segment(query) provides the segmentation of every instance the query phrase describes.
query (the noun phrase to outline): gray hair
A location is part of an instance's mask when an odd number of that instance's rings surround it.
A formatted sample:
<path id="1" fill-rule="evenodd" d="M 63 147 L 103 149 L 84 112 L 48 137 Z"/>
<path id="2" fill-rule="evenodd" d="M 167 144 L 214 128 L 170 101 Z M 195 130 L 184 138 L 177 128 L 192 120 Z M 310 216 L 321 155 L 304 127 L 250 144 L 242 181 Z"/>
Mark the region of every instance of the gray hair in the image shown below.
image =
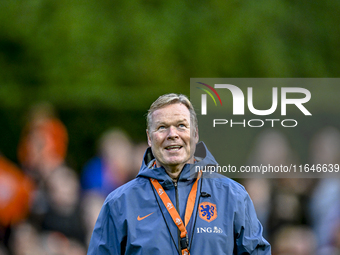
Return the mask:
<path id="1" fill-rule="evenodd" d="M 192 123 L 195 128 L 195 130 L 198 130 L 198 122 L 196 114 L 194 109 L 189 99 L 185 95 L 181 94 L 169 93 L 171 94 L 166 94 L 161 96 L 155 101 L 153 102 L 148 111 L 147 118 L 147 129 L 150 129 L 150 126 L 152 122 L 152 113 L 157 110 L 171 104 L 181 103 L 187 107 L 190 113 L 190 118 Z"/>

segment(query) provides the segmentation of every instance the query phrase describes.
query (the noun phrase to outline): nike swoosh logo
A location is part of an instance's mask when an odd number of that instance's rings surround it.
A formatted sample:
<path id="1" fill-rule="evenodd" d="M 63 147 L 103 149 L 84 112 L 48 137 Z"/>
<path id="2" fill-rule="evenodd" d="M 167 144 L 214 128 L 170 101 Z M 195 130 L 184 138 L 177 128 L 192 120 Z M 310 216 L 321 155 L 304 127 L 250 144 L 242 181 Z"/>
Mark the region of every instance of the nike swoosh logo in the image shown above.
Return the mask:
<path id="1" fill-rule="evenodd" d="M 140 217 L 138 214 L 137 220 L 140 221 L 148 217 L 153 214 L 153 212 L 143 217 Z"/>

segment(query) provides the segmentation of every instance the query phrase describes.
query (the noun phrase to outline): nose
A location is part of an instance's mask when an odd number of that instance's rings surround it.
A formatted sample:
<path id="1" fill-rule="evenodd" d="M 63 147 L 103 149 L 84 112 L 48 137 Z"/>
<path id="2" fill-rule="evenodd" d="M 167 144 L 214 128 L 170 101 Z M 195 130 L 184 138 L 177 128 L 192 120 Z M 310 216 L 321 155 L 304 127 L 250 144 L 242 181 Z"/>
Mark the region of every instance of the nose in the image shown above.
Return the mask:
<path id="1" fill-rule="evenodd" d="M 167 137 L 167 139 L 173 139 L 178 138 L 177 129 L 175 127 L 171 126 L 170 125 Z"/>

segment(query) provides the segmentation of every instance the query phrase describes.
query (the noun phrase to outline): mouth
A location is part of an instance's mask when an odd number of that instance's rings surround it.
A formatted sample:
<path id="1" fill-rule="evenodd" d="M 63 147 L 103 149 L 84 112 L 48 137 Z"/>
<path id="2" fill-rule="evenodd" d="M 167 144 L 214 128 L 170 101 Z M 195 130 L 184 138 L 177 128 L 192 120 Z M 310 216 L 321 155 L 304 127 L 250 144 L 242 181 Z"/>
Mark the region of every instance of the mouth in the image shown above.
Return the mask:
<path id="1" fill-rule="evenodd" d="M 166 150 L 169 151 L 177 151 L 181 149 L 183 147 L 179 145 L 173 145 L 165 147 Z"/>

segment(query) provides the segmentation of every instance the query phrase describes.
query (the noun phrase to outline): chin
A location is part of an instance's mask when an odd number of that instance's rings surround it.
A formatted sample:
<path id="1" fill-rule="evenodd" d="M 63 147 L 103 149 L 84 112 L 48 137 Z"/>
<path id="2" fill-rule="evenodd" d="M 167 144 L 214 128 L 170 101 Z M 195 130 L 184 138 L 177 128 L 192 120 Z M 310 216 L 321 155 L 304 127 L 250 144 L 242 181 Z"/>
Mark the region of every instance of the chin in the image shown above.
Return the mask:
<path id="1" fill-rule="evenodd" d="M 166 164 L 170 166 L 174 166 L 184 164 L 190 161 L 188 160 L 190 159 L 179 159 L 175 160 L 170 160 L 166 161 Z"/>

